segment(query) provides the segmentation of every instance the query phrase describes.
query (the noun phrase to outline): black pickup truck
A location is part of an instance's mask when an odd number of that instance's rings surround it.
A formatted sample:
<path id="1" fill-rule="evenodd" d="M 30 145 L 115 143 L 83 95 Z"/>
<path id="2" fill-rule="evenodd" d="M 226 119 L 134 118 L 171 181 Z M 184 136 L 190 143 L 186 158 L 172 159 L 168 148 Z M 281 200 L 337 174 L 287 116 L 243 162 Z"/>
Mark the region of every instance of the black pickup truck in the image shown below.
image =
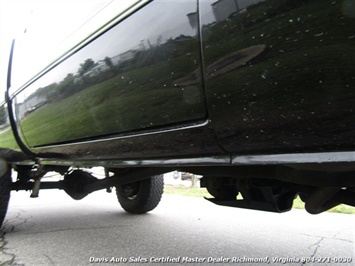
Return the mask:
<path id="1" fill-rule="evenodd" d="M 145 213 L 157 207 L 163 192 L 163 174 L 176 170 L 202 175 L 201 186 L 206 187 L 213 197 L 210 201 L 220 205 L 278 212 L 290 211 L 295 196 L 300 196 L 308 213 L 316 214 L 342 203 L 355 206 L 355 2 L 350 0 L 208 0 L 165 1 L 130 0 L 124 8 L 105 7 L 116 14 L 84 36 L 80 31 L 88 24 L 93 25 L 94 17 L 71 35 L 84 37 L 67 39 L 71 47 L 62 53 L 54 46 L 44 48 L 58 53 L 54 60 L 50 59 L 34 74 L 25 78 L 18 69 L 32 70 L 36 59 L 44 61 L 40 53 L 34 53 L 24 37 L 15 39 L 9 57 L 7 88 L 4 101 L 0 105 L 0 224 L 4 219 L 11 190 L 32 190 L 31 197 L 37 197 L 40 189 L 62 189 L 75 199 L 81 199 L 93 191 L 115 187 L 119 202 L 126 211 L 132 213 Z M 96 166 L 104 167 L 106 175 L 104 179 L 97 178 L 84 169 Z M 63 178 L 59 181 L 43 181 L 45 174 L 52 171 L 59 173 Z M 42 33 L 42 37 L 34 40 L 40 46 L 47 35 Z M 28 60 L 20 54 L 32 55 L 35 60 Z M 17 181 L 11 178 L 12 171 L 17 171 Z M 50 27 L 52 20 L 42 21 Z M 61 19 L 68 21 L 64 12 Z"/>

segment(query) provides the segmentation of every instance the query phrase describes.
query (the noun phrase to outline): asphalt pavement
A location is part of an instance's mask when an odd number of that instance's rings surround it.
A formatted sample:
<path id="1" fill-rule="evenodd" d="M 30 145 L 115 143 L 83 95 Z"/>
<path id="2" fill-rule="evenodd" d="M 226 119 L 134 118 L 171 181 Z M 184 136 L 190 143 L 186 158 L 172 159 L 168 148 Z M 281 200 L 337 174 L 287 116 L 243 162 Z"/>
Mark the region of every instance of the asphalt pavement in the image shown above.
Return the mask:
<path id="1" fill-rule="evenodd" d="M 104 191 L 96 192 L 79 201 L 73 200 L 62 191 L 54 190 L 42 190 L 38 199 L 31 199 L 28 192 L 13 192 L 1 239 L 0 265 L 132 265 L 150 264 L 155 265 L 176 265 L 180 264 L 197 265 L 242 265 L 355 265 L 355 215 L 327 213 L 312 216 L 301 209 L 282 214 L 255 211 L 216 206 L 201 198 L 171 195 L 164 195 L 160 205 L 150 213 L 143 215 L 130 215 L 125 213 L 118 203 L 114 192 L 109 194 Z"/>

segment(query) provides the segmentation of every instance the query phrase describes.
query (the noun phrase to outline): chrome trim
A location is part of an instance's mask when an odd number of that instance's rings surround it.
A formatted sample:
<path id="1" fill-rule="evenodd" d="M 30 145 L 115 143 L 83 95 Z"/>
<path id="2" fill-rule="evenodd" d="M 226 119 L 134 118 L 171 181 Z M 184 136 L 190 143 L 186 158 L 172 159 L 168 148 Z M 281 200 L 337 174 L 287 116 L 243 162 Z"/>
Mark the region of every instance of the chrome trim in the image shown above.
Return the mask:
<path id="1" fill-rule="evenodd" d="M 194 124 L 186 124 L 179 126 L 171 127 L 167 127 L 159 129 L 152 129 L 137 133 L 124 133 L 108 137 L 104 137 L 102 138 L 98 137 L 93 140 L 86 140 L 80 141 L 74 140 L 73 142 L 67 143 L 60 143 L 51 145 L 47 145 L 32 147 L 35 148 L 41 148 L 43 147 L 48 148 L 68 146 L 76 145 L 81 144 L 87 144 L 103 142 L 112 140 L 129 139 L 127 138 L 142 137 L 151 135 L 155 135 L 165 133 L 174 132 L 183 130 L 187 130 L 206 126 L 210 123 L 209 122 L 208 120 L 202 120 L 204 121 L 199 121 Z"/>
<path id="2" fill-rule="evenodd" d="M 85 167 L 92 167 L 96 166 L 111 167 L 136 167 L 149 166 L 153 167 L 166 166 L 170 167 L 191 166 L 224 166 L 247 165 L 274 165 L 278 164 L 282 165 L 287 164 L 338 163 L 346 163 L 355 162 L 355 152 L 331 152 L 327 153 L 312 153 L 265 155 L 258 155 L 236 156 L 231 157 L 227 155 L 223 156 L 198 157 L 192 158 L 151 159 L 135 160 L 117 160 L 113 159 L 105 160 L 81 160 L 39 159 L 38 164 L 49 165 L 72 166 Z M 21 164 L 31 165 L 31 161 L 16 163 Z"/>
<path id="3" fill-rule="evenodd" d="M 23 161 L 15 162 L 11 162 L 11 164 L 21 166 L 32 166 L 37 164 L 38 163 L 32 160 L 25 160 Z"/>
<path id="4" fill-rule="evenodd" d="M 294 164 L 317 163 L 340 163 L 355 162 L 355 152 L 327 152 L 323 153 L 310 153 L 288 154 L 260 155 L 233 156 L 232 157 L 232 165 L 255 165 L 290 164 Z"/>
<path id="5" fill-rule="evenodd" d="M 166 166 L 170 167 L 189 166 L 209 166 L 216 165 L 214 166 L 230 165 L 230 156 L 212 156 L 210 157 L 193 158 L 159 159 L 133 160 L 98 160 L 89 161 L 91 160 L 83 161 L 77 161 L 55 160 L 40 160 L 40 164 L 45 165 L 75 166 L 86 167 L 90 167 L 99 166 L 112 168 L 119 167 L 137 167 L 148 166 L 153 167 Z"/>

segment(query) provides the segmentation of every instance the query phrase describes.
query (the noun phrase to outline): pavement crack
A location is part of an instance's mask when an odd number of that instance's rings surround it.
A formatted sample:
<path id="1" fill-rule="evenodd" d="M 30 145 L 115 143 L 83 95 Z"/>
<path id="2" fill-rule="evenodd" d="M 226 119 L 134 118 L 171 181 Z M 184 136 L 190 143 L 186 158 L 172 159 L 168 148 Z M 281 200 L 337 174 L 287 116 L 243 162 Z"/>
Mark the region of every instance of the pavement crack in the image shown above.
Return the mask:
<path id="1" fill-rule="evenodd" d="M 352 231 L 353 229 L 353 227 L 348 227 L 350 228 L 345 228 L 341 230 L 340 230 L 334 234 L 334 236 L 330 239 L 334 239 L 347 242 L 352 243 L 353 243 L 353 241 L 346 239 L 340 238 L 337 236 L 345 231 L 350 230 Z"/>
<path id="2" fill-rule="evenodd" d="M 7 242 L 5 237 L 7 233 L 13 233 L 17 231 L 16 229 L 21 226 L 27 223 L 28 218 L 23 218 L 23 215 L 24 211 L 20 209 L 16 214 L 16 216 L 9 219 L 6 219 L 4 223 L 3 224 L 2 229 L 0 232 L 0 264 L 1 266 L 5 265 L 18 266 L 23 265 L 25 264 L 20 264 L 16 262 L 16 254 L 9 252 L 8 248 L 7 247 L 8 242 Z"/>
<path id="3" fill-rule="evenodd" d="M 308 248 L 311 249 L 314 245 L 315 247 L 315 249 L 312 255 L 311 254 L 311 259 L 313 259 L 317 253 L 318 251 L 319 246 L 320 248 L 321 242 L 326 238 L 324 237 L 320 237 L 319 241 L 314 244 L 309 246 Z"/>
<path id="4" fill-rule="evenodd" d="M 353 241 L 351 240 L 337 237 L 341 232 L 345 230 L 344 228 L 344 230 L 337 232 L 334 236 L 330 237 L 318 236 L 316 235 L 302 234 L 309 237 L 321 238 L 325 239 L 336 240 L 345 242 L 349 243 L 353 243 Z"/>
<path id="5" fill-rule="evenodd" d="M 3 266 L 7 265 L 16 266 L 24 266 L 23 264 L 19 264 L 15 262 L 16 260 L 16 255 L 12 253 L 10 253 L 6 247 L 7 243 L 6 239 L 5 238 L 6 233 L 2 231 L 0 231 L 0 265 Z"/>
<path id="6" fill-rule="evenodd" d="M 130 225 L 122 225 L 120 226 L 107 226 L 99 227 L 75 228 L 66 228 L 51 230 L 46 231 L 28 232 L 24 232 L 24 234 L 31 235 L 42 234 L 53 233 L 69 231 L 77 231 L 90 230 L 105 229 L 120 228 L 125 227 Z"/>
<path id="7" fill-rule="evenodd" d="M 315 257 L 317 253 L 322 241 L 325 239 L 326 239 L 326 237 L 310 235 L 304 234 L 307 236 L 309 236 L 319 238 L 319 240 L 315 243 L 309 246 L 308 245 L 308 249 L 313 249 L 311 248 L 315 246 L 315 248 L 313 252 L 310 256 L 310 261 L 314 261 L 313 260 Z M 306 265 L 306 263 L 309 263 L 305 261 L 304 263 L 303 261 L 301 265 Z"/>
<path id="8" fill-rule="evenodd" d="M 45 254 L 42 255 L 44 256 L 49 260 L 50 264 L 51 265 L 55 265 L 55 264 L 51 257 Z"/>
<path id="9" fill-rule="evenodd" d="M 25 211 L 20 209 L 20 210 L 17 211 L 16 216 L 10 218 L 5 220 L 3 227 L 5 232 L 15 232 L 19 231 L 22 226 L 26 224 L 27 226 L 28 224 L 28 220 L 32 218 L 32 216 L 25 217 L 23 214 Z"/>

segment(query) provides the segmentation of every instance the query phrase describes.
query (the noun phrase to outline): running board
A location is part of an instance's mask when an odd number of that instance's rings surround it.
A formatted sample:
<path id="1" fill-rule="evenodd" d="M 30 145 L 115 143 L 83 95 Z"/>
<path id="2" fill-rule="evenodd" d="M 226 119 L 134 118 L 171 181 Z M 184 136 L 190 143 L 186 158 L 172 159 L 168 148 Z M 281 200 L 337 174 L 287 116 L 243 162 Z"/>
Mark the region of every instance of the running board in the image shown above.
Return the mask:
<path id="1" fill-rule="evenodd" d="M 215 204 L 222 206 L 233 207 L 247 209 L 255 210 L 272 212 L 281 213 L 291 210 L 292 206 L 292 203 L 288 206 L 279 206 L 275 203 L 263 202 L 254 201 L 240 200 L 221 200 L 214 198 L 204 198 L 207 200 Z"/>

